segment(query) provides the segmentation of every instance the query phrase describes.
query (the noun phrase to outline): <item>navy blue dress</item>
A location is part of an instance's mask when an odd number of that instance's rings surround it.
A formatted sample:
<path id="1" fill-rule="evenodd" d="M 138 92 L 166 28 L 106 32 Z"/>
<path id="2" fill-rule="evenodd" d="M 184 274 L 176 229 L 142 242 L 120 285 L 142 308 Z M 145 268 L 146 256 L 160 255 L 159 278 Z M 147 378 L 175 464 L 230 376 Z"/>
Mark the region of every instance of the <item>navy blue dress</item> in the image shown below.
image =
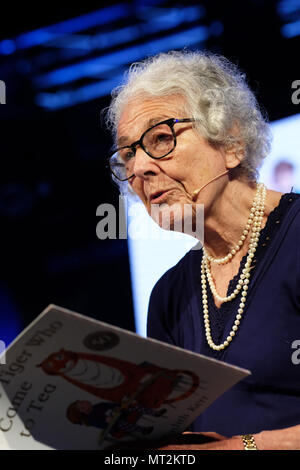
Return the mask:
<path id="1" fill-rule="evenodd" d="M 208 346 L 205 336 L 202 307 L 200 274 L 202 255 L 202 250 L 192 250 L 183 257 L 176 266 L 167 271 L 157 283 L 152 292 L 149 305 L 147 333 L 150 337 L 248 369 L 253 373 L 226 392 L 195 420 L 191 427 L 191 431 L 215 431 L 227 436 L 277 429 L 300 424 L 300 365 L 291 359 L 296 350 L 292 347 L 294 340 L 300 340 L 300 195 L 291 193 L 283 195 L 279 204 L 269 216 L 265 227 L 262 231 L 259 244 L 256 251 L 244 313 L 236 335 L 228 347 L 221 351 L 214 351 Z M 215 343 L 219 344 L 225 340 L 231 330 L 238 308 L 240 296 L 217 309 L 209 288 L 207 288 L 212 336 Z M 237 280 L 246 261 L 246 255 L 242 260 L 239 273 L 229 284 L 227 296 L 234 290 Z"/>

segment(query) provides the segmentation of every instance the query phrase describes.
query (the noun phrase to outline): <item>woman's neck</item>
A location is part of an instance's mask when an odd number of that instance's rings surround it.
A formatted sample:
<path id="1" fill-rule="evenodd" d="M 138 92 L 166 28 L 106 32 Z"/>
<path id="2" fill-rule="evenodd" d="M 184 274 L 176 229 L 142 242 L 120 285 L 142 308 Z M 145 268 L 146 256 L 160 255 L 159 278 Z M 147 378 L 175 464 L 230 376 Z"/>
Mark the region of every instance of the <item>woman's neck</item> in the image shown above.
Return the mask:
<path id="1" fill-rule="evenodd" d="M 229 252 L 239 241 L 247 223 L 250 212 L 256 192 L 256 183 L 251 183 L 238 180 L 233 180 L 228 183 L 220 195 L 213 203 L 205 215 L 204 228 L 204 244 L 209 253 L 214 257 L 219 258 L 226 256 Z M 264 227 L 270 213 L 279 203 L 282 193 L 268 190 L 266 198 L 265 211 L 263 222 Z M 242 250 L 241 248 L 240 256 L 244 255 L 248 248 L 248 240 L 246 240 Z"/>

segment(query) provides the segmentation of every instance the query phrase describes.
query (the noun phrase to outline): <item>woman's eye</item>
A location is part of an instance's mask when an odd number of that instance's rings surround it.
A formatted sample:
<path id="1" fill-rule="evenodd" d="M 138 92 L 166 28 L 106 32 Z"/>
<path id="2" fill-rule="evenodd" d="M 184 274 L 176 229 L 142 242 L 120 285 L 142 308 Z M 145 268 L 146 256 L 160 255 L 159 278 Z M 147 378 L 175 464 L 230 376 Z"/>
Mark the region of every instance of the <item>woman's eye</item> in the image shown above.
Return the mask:
<path id="1" fill-rule="evenodd" d="M 158 134 L 155 139 L 157 143 L 162 143 L 169 142 L 171 138 L 172 140 L 172 135 L 170 134 Z"/>
<path id="2" fill-rule="evenodd" d="M 127 161 L 133 158 L 134 156 L 134 152 L 132 150 L 129 150 L 121 152 L 120 157 L 121 155 L 122 160 Z"/>

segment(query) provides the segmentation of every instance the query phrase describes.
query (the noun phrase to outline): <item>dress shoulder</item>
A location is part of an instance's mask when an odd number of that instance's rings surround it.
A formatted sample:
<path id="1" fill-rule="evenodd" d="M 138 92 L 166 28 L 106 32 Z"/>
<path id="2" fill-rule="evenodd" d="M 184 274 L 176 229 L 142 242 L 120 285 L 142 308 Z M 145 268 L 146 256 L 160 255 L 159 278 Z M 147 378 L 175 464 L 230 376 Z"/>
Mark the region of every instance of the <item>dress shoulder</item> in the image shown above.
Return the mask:
<path id="1" fill-rule="evenodd" d="M 188 252 L 172 267 L 166 271 L 156 283 L 153 288 L 150 297 L 148 310 L 147 327 L 147 335 L 176 345 L 176 341 L 172 337 L 170 326 L 174 323 L 174 316 L 176 312 L 176 306 L 180 297 L 187 295 L 186 291 L 183 287 L 192 274 L 196 272 L 197 265 L 200 268 L 202 253 L 202 247 L 197 245 L 197 249 L 192 249 Z"/>
<path id="2" fill-rule="evenodd" d="M 167 270 L 156 283 L 153 288 L 151 292 L 155 294 L 160 292 L 162 288 L 165 294 L 167 288 L 169 290 L 177 287 L 180 281 L 181 283 L 182 277 L 186 276 L 188 272 L 196 266 L 200 266 L 202 255 L 202 247 L 200 243 L 190 250 L 172 267 Z"/>

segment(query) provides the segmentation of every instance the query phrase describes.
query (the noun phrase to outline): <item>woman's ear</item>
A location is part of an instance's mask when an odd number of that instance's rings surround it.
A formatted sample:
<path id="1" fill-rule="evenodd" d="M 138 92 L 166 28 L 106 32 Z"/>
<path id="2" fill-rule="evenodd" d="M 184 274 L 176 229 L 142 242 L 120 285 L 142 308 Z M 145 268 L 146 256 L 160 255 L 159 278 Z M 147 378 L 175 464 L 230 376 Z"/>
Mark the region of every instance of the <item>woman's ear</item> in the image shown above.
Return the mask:
<path id="1" fill-rule="evenodd" d="M 233 169 L 239 166 L 245 155 L 245 148 L 242 142 L 238 140 L 236 140 L 232 135 L 233 139 L 229 141 L 225 146 L 225 164 L 227 169 Z"/>
<path id="2" fill-rule="evenodd" d="M 241 162 L 243 158 L 241 152 L 237 152 L 235 151 L 233 152 L 226 152 L 225 157 L 225 164 L 227 169 L 233 169 L 240 165 Z"/>

